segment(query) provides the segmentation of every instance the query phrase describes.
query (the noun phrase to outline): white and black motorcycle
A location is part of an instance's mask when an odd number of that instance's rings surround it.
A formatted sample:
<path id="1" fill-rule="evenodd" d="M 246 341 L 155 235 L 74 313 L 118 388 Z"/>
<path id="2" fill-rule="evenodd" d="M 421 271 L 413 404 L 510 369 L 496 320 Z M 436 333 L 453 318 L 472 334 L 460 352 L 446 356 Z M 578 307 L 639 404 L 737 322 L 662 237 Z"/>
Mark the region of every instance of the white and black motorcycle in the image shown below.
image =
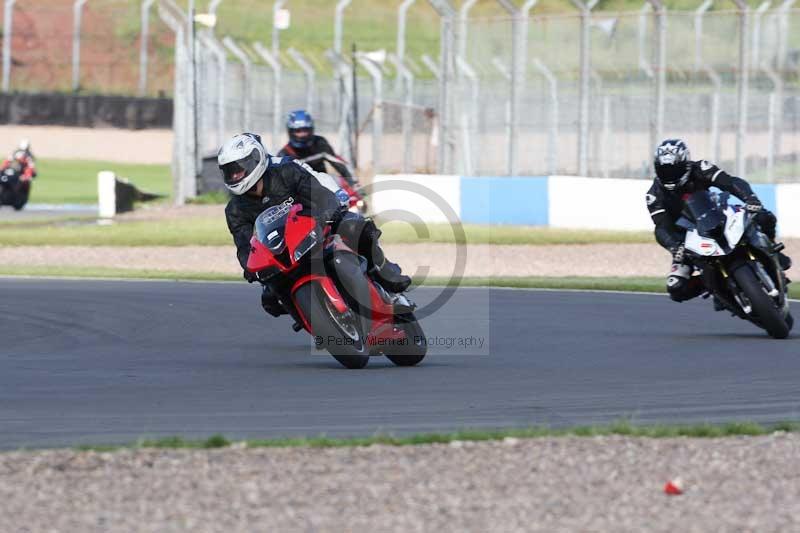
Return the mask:
<path id="1" fill-rule="evenodd" d="M 706 288 L 731 313 L 764 329 L 774 338 L 782 339 L 787 337 L 793 326 L 794 321 L 790 312 L 786 286 L 787 280 L 777 260 L 777 252 L 782 249 L 782 245 L 774 245 L 769 238 L 760 231 L 753 214 L 747 212 L 744 206 L 730 203 L 730 194 L 698 191 L 687 198 L 683 215 L 676 223 L 687 230 L 684 245 L 693 263 L 699 270 Z"/>

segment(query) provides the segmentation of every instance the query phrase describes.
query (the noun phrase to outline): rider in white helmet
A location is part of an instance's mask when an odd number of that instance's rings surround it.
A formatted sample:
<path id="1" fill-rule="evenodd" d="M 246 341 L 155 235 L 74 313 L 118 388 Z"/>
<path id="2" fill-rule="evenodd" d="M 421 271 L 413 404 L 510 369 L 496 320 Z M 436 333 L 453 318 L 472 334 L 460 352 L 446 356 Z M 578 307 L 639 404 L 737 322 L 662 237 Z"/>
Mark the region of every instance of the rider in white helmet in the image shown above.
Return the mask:
<path id="1" fill-rule="evenodd" d="M 250 133 L 235 135 L 221 147 L 218 154 L 218 165 L 222 172 L 225 185 L 233 195 L 225 209 L 227 223 L 237 249 L 237 257 L 244 270 L 244 278 L 251 283 L 258 278 L 246 269 L 254 223 L 259 214 L 269 206 L 280 204 L 290 198 L 303 205 L 303 214 L 315 217 L 322 226 L 330 222 L 334 230 L 338 233 L 367 259 L 371 275 L 386 289 L 393 292 L 402 292 L 410 286 L 411 279 L 401 274 L 400 268 L 386 259 L 378 242 L 380 232 L 371 221 L 352 213 L 342 212 L 341 203 L 333 192 L 321 184 L 318 178 L 310 168 L 287 157 L 273 157 L 267 153 L 258 135 Z M 267 312 L 276 316 L 287 312 L 266 285 L 261 302 Z"/>

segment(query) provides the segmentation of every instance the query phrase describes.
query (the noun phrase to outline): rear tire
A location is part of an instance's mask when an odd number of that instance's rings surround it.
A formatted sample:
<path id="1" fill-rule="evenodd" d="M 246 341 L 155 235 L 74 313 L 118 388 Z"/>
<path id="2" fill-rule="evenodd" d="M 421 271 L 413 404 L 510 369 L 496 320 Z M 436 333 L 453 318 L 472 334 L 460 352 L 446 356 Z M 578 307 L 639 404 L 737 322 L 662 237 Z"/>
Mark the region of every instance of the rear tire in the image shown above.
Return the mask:
<path id="1" fill-rule="evenodd" d="M 425 335 L 422 329 L 413 313 L 402 314 L 396 316 L 396 325 L 404 331 L 409 342 L 406 344 L 392 347 L 392 353 L 385 354 L 388 359 L 398 366 L 415 366 L 423 360 L 427 352 L 427 343 Z"/>
<path id="2" fill-rule="evenodd" d="M 296 305 L 311 326 L 317 348 L 327 350 L 340 364 L 349 369 L 360 369 L 365 367 L 369 360 L 369 354 L 361 328 L 359 316 L 350 309 L 344 314 L 338 313 L 329 301 L 317 283 L 309 283 L 296 290 L 295 297 Z"/>
<path id="3" fill-rule="evenodd" d="M 751 303 L 753 312 L 761 325 L 771 336 L 777 339 L 784 339 L 789 336 L 790 327 L 774 300 L 765 291 L 760 281 L 749 265 L 737 269 L 733 274 L 736 283 Z"/>

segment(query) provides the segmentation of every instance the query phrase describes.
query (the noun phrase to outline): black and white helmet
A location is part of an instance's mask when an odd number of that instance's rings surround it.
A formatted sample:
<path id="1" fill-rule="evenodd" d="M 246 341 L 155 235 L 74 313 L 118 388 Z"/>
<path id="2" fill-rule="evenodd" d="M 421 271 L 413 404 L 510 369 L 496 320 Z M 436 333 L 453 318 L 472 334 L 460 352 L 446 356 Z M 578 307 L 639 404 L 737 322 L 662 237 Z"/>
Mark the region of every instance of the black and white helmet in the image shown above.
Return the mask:
<path id="1" fill-rule="evenodd" d="M 690 152 L 685 142 L 679 139 L 666 139 L 660 143 L 656 149 L 654 157 L 654 164 L 656 176 L 659 181 L 664 188 L 670 191 L 679 189 L 685 185 L 689 179 L 690 175 Z"/>
<path id="2" fill-rule="evenodd" d="M 253 187 L 263 175 L 268 165 L 268 156 L 259 135 L 248 133 L 244 133 L 235 136 L 222 145 L 218 153 L 218 165 L 222 172 L 225 185 L 234 195 L 242 195 Z"/>

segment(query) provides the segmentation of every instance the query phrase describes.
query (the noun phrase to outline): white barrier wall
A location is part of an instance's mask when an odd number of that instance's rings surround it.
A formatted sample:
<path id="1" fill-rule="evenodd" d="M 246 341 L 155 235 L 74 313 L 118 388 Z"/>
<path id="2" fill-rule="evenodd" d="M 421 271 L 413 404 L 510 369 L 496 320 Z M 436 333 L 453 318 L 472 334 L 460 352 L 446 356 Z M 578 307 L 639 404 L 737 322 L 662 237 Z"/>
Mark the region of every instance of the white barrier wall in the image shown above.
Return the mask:
<path id="1" fill-rule="evenodd" d="M 549 226 L 563 228 L 621 230 L 652 230 L 653 224 L 647 209 L 645 195 L 652 183 L 648 180 L 616 179 L 605 179 L 563 176 L 550 176 L 548 186 Z"/>
<path id="2" fill-rule="evenodd" d="M 400 219 L 414 222 L 414 218 L 423 222 L 439 223 L 456 222 L 460 219 L 461 207 L 460 176 L 438 175 L 377 175 L 373 182 L 373 190 L 369 199 L 373 213 L 378 214 L 384 213 L 385 217 L 394 220 Z"/>
<path id="3" fill-rule="evenodd" d="M 451 221 L 448 216 L 454 215 L 457 221 L 480 224 L 544 225 L 561 228 L 609 230 L 652 231 L 653 225 L 646 206 L 646 194 L 653 181 L 634 179 L 610 179 L 564 176 L 520 178 L 467 177 L 426 175 L 380 175 L 375 177 L 375 191 L 371 197 L 373 213 L 385 212 L 389 218 L 438 223 Z M 779 221 L 778 229 L 780 237 L 800 237 L 800 184 L 758 184 L 753 187 L 766 207 L 774 211 Z"/>
<path id="4" fill-rule="evenodd" d="M 800 184 L 781 184 L 776 186 L 776 213 L 779 222 L 778 227 L 779 233 L 781 237 L 800 237 Z"/>

